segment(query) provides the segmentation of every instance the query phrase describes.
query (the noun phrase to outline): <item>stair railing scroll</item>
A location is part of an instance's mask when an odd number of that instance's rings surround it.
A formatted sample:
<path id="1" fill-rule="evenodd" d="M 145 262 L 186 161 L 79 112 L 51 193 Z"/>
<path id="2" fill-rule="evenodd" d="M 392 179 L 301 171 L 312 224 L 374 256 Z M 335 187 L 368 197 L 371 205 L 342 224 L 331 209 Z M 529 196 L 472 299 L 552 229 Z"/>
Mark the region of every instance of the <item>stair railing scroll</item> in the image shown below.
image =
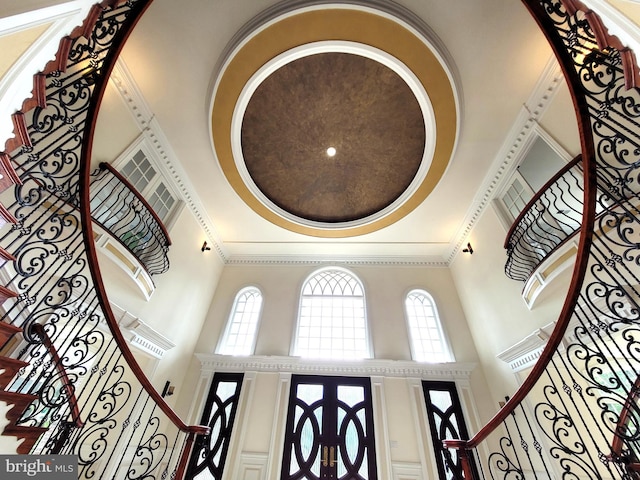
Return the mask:
<path id="1" fill-rule="evenodd" d="M 110 165 L 106 163 L 101 163 L 98 170 L 91 175 L 91 209 L 92 219 L 104 228 L 137 258 L 151 276 L 164 273 L 169 269 L 168 249 L 171 244 L 169 235 L 162 221 L 149 204 L 130 183 L 127 179 Z"/>
<path id="2" fill-rule="evenodd" d="M 507 235 L 504 247 L 507 253 L 507 261 L 505 265 L 505 273 L 511 280 L 526 281 L 545 259 L 572 236 L 579 231 L 582 218 L 583 186 L 582 184 L 584 175 L 582 171 L 581 156 L 577 156 L 541 188 L 527 204 L 514 222 Z"/>
<path id="3" fill-rule="evenodd" d="M 13 254 L 15 261 L 2 269 L 3 280 L 20 294 L 4 303 L 2 321 L 20 328 L 25 339 L 12 347 L 14 357 L 26 362 L 9 387 L 13 392 L 38 394 L 35 405 L 26 411 L 21 420 L 25 426 L 45 427 L 49 430 L 38 439 L 30 453 L 37 454 L 76 454 L 79 461 L 79 479 L 121 478 L 125 480 L 183 478 L 194 437 L 208 433 L 208 427 L 186 425 L 164 401 L 145 376 L 122 335 L 109 305 L 101 278 L 93 235 L 89 194 L 91 148 L 98 110 L 111 70 L 128 35 L 151 0 L 105 0 L 93 8 L 85 23 L 62 41 L 57 57 L 37 77 L 34 98 L 26 101 L 24 110 L 14 117 L 17 136 L 6 143 L 7 154 L 20 178 L 12 199 L 2 198 L 2 203 L 15 218 L 15 223 L 4 226 L 0 233 L 0 245 Z"/>
<path id="4" fill-rule="evenodd" d="M 637 393 L 637 381 L 640 370 L 640 92 L 635 87 L 638 76 L 633 57 L 614 37 L 610 37 L 598 17 L 577 0 L 523 0 L 550 43 L 563 70 L 574 103 L 581 142 L 585 188 L 578 252 L 569 291 L 555 328 L 537 362 L 522 385 L 492 420 L 469 441 L 445 441 L 446 447 L 459 449 L 469 454 L 482 442 L 495 452 L 483 461 L 484 476 L 489 478 L 588 479 L 639 479 L 640 415 Z M 462 478 L 472 478 L 467 470 Z"/>

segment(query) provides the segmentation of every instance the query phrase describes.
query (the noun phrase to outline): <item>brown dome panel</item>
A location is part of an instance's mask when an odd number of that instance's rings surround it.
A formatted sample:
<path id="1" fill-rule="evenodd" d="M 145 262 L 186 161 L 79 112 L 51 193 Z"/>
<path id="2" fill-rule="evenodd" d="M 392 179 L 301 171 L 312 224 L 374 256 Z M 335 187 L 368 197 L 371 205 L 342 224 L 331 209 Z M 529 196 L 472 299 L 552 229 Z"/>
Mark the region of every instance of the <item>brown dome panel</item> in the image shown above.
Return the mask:
<path id="1" fill-rule="evenodd" d="M 409 187 L 421 164 L 425 145 L 425 126 L 422 111 L 412 91 L 397 73 L 370 58 L 346 53 L 320 53 L 297 59 L 276 70 L 259 85 L 249 100 L 242 122 L 241 141 L 244 163 L 254 183 L 271 202 L 292 215 L 311 221 L 337 223 L 362 219 L 382 210 L 393 203 Z M 326 154 L 329 147 L 337 149 L 334 157 Z"/>

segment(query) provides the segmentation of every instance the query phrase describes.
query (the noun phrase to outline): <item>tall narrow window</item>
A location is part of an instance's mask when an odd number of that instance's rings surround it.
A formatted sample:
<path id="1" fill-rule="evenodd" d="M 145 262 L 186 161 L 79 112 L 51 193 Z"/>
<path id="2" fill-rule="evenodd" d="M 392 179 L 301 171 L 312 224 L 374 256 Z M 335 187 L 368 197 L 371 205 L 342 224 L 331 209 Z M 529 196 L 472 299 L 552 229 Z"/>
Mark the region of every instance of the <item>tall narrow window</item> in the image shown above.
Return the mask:
<path id="1" fill-rule="evenodd" d="M 405 306 L 408 323 L 413 360 L 424 362 L 448 362 L 453 360 L 452 356 L 448 347 L 433 298 L 425 290 L 412 290 L 405 299 Z"/>
<path id="2" fill-rule="evenodd" d="M 515 220 L 526 205 L 531 199 L 533 195 L 530 188 L 522 181 L 516 177 L 501 198 L 504 204 L 506 209 L 513 220 Z"/>
<path id="3" fill-rule="evenodd" d="M 241 290 L 236 296 L 228 322 L 223 336 L 218 346 L 217 353 L 229 355 L 251 355 L 255 347 L 256 333 L 262 305 L 262 295 L 259 289 L 255 287 L 248 287 Z"/>
<path id="4" fill-rule="evenodd" d="M 364 291 L 360 281 L 347 270 L 335 268 L 321 269 L 308 279 L 303 286 L 301 295 L 299 315 L 293 355 L 304 357 L 343 359 L 370 358 L 370 353 L 365 310 Z"/>

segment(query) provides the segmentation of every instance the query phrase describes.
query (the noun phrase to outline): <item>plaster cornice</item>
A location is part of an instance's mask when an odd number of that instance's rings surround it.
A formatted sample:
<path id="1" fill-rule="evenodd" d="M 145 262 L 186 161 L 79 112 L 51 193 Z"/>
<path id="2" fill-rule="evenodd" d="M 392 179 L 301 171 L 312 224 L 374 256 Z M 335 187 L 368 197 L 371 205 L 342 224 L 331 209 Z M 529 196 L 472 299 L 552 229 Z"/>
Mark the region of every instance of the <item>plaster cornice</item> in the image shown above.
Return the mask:
<path id="1" fill-rule="evenodd" d="M 165 175 L 173 180 L 174 185 L 178 188 L 183 200 L 206 233 L 209 240 L 223 263 L 227 263 L 228 255 L 212 221 L 207 214 L 205 209 L 186 173 L 180 164 L 167 138 L 156 119 L 152 111 L 122 58 L 118 58 L 110 77 L 110 81 L 120 94 L 139 128 L 147 138 L 162 160 L 161 166 Z"/>
<path id="2" fill-rule="evenodd" d="M 528 139 L 531 132 L 535 127 L 554 97 L 563 81 L 564 77 L 554 56 L 549 59 L 528 100 L 523 106 L 514 122 L 512 127 L 494 161 L 490 170 L 471 205 L 452 246 L 446 262 L 450 265 L 467 240 L 475 225 L 482 215 L 506 177 L 506 173 L 511 171 L 515 167 L 515 163 L 519 158 L 519 154 Z"/>
<path id="3" fill-rule="evenodd" d="M 372 359 L 356 361 L 337 361 L 306 359 L 295 357 L 271 356 L 259 356 L 239 357 L 211 354 L 195 354 L 201 364 L 201 373 L 207 373 L 225 371 L 235 372 L 240 371 L 244 372 L 248 371 L 282 373 L 357 376 L 377 376 L 428 379 L 449 379 L 468 380 L 476 365 L 475 363 L 451 363 L 437 364 L 419 363 L 411 361 L 387 360 Z"/>
<path id="4" fill-rule="evenodd" d="M 445 268 L 449 266 L 446 262 L 437 259 L 417 258 L 395 258 L 387 257 L 383 259 L 377 258 L 355 258 L 351 257 L 342 259 L 338 258 L 323 258 L 321 257 L 288 259 L 280 257 L 267 257 L 263 256 L 247 257 L 233 257 L 226 262 L 227 265 L 258 265 L 262 266 L 271 265 L 308 265 L 317 266 L 325 264 L 330 265 L 334 265 L 338 264 L 348 266 L 395 266 L 418 267 Z"/>

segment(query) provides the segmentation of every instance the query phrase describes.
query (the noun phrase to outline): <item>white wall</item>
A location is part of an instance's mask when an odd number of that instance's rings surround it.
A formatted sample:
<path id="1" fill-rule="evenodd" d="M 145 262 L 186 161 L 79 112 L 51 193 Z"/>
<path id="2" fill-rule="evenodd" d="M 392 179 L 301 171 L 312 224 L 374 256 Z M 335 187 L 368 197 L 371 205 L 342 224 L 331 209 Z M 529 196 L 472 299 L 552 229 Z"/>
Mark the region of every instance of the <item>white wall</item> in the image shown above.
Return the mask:
<path id="1" fill-rule="evenodd" d="M 410 349 L 404 313 L 404 297 L 412 288 L 425 288 L 434 298 L 445 330 L 448 335 L 456 362 L 480 362 L 449 268 L 439 268 L 379 265 L 381 266 L 355 266 L 348 269 L 361 279 L 365 288 L 366 304 L 375 359 L 410 360 Z M 263 294 L 263 309 L 259 329 L 255 355 L 288 356 L 297 318 L 299 297 L 303 282 L 319 266 L 303 265 L 285 265 L 253 266 L 226 265 L 222 274 L 196 347 L 196 352 L 209 354 L 214 353 L 219 337 L 223 333 L 236 293 L 246 285 L 254 285 L 260 288 Z M 481 421 L 486 422 L 494 412 L 482 367 L 478 365 L 471 376 L 470 382 Z M 184 390 L 194 392 L 199 379 L 200 364 L 195 358 L 191 363 Z M 275 399 L 277 385 L 265 386 L 267 380 L 260 380 L 260 388 L 271 389 L 271 393 L 260 394 L 261 402 L 257 408 L 266 409 Z M 413 443 L 394 452 L 398 460 L 405 460 L 404 455 L 414 456 L 421 449 Z M 401 422 L 411 423 L 411 419 L 405 419 L 394 427 L 395 439 L 403 440 Z M 267 441 L 253 433 L 249 442 L 262 442 Z M 249 444 L 246 448 L 262 450 L 263 443 Z M 393 399 L 402 393 L 394 390 L 391 395 Z M 469 426 L 472 432 L 479 428 L 480 424 Z M 398 411 L 397 415 L 403 415 L 408 412 Z M 190 420 L 198 419 L 198 412 Z M 251 428 L 258 428 L 259 422 Z"/>
<path id="2" fill-rule="evenodd" d="M 466 324 L 466 320 L 449 270 L 445 268 L 390 266 L 356 266 L 349 269 L 364 283 L 367 310 L 375 358 L 410 360 L 410 350 L 403 305 L 404 297 L 412 288 L 423 288 L 432 294 L 439 310 L 444 329 L 448 333 L 456 360 L 461 362 L 474 361 L 478 358 Z M 197 346 L 197 352 L 212 353 L 227 321 L 236 293 L 245 286 L 254 285 L 262 290 L 264 301 L 256 348 L 256 355 L 288 355 L 297 316 L 300 290 L 304 281 L 318 266 L 281 265 L 255 266 L 226 265 L 223 272 Z"/>
<path id="3" fill-rule="evenodd" d="M 159 333 L 170 339 L 176 346 L 167 352 L 159 363 L 151 381 L 160 391 L 168 379 L 175 387 L 175 395 L 167 398 L 184 417 L 188 411 L 192 398 L 187 394 L 182 403 L 180 396 L 184 373 L 190 364 L 196 341 L 210 304 L 223 266 L 220 258 L 215 251 L 201 252 L 201 246 L 206 237 L 199 223 L 188 208 L 184 208 L 169 232 L 172 243 L 168 253 L 170 268 L 166 273 L 152 277 L 157 289 L 148 301 L 130 277 L 106 255 L 99 254 L 100 268 L 110 301 L 146 323 Z M 110 82 L 104 96 L 97 124 L 92 154 L 92 170 L 101 162 L 112 163 L 141 133 L 124 101 L 114 86 Z"/>
<path id="4" fill-rule="evenodd" d="M 504 267 L 507 257 L 503 246 L 507 232 L 500 222 L 493 208 L 487 208 L 472 230 L 469 238 L 474 250 L 473 255 L 459 253 L 452 265 L 451 271 L 475 345 L 489 383 L 495 404 L 514 392 L 519 384 L 507 364 L 496 358 L 497 355 L 513 345 L 535 330 L 556 320 L 569 284 L 559 282 L 545 292 L 543 300 L 537 303 L 532 310 L 528 309 L 521 295 L 524 284 L 507 278 L 504 272 Z M 573 156 L 580 152 L 575 118 L 571 101 L 566 86 L 562 86 L 556 95 L 539 123 L 555 140 Z"/>

